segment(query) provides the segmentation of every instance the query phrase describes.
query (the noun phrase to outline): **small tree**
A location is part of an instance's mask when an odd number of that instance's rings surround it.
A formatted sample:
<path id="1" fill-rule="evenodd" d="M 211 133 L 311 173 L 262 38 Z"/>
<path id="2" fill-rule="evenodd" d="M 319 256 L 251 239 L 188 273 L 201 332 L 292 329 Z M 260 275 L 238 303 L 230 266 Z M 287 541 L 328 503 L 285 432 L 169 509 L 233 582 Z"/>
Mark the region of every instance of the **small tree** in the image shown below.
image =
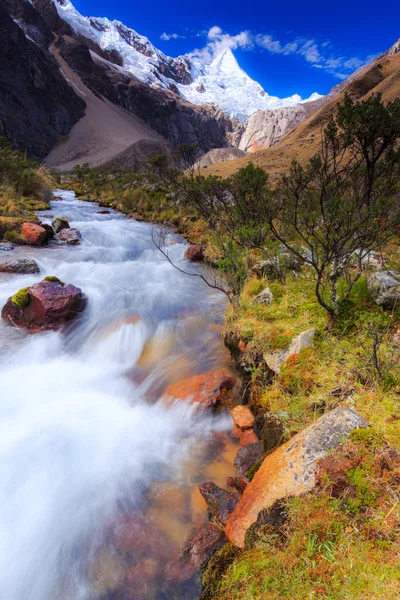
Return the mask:
<path id="1" fill-rule="evenodd" d="M 323 132 L 321 153 L 312 158 L 304 168 L 294 160 L 289 175 L 281 178 L 272 202 L 267 210 L 272 232 L 290 251 L 312 266 L 316 274 L 316 295 L 319 302 L 333 318 L 338 315 L 340 300 L 337 281 L 344 275 L 348 283 L 344 296 L 348 298 L 355 282 L 361 276 L 363 259 L 372 251 L 379 250 L 395 234 L 400 222 L 399 194 L 400 168 L 400 149 L 396 148 L 396 142 L 400 136 L 400 99 L 384 105 L 379 95 L 355 104 L 348 96 L 338 107 L 337 115 L 331 118 Z M 324 293 L 324 288 L 327 283 L 330 289 L 329 300 Z"/>

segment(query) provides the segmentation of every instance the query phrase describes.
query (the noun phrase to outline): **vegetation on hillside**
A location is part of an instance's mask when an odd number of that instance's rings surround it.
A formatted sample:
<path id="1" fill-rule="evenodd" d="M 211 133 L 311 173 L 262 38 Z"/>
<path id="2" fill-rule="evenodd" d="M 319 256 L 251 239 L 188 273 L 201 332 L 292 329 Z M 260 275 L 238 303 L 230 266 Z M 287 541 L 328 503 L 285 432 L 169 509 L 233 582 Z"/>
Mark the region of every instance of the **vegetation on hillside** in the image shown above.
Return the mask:
<path id="1" fill-rule="evenodd" d="M 282 443 L 324 413 L 342 404 L 355 408 L 372 427 L 331 454 L 332 465 L 322 464 L 318 489 L 304 497 L 286 500 L 286 522 L 276 531 L 260 525 L 243 551 L 227 546 L 213 557 L 204 575 L 204 600 L 221 598 L 276 599 L 293 597 L 338 599 L 393 598 L 400 596 L 400 573 L 398 567 L 400 511 L 399 467 L 400 429 L 400 305 L 396 304 L 389 310 L 377 305 L 366 282 L 377 267 L 396 276 L 400 268 L 400 100 L 384 105 L 378 95 L 358 104 L 347 98 L 325 128 L 320 152 L 306 164 L 295 163 L 273 188 L 265 172 L 250 163 L 229 178 L 205 177 L 194 167 L 189 169 L 190 147 L 185 147 L 181 154 L 185 169 L 173 167 L 166 157 L 156 157 L 142 174 L 94 171 L 86 166 L 77 168 L 64 183 L 85 197 L 156 223 L 172 222 L 194 243 L 204 244 L 206 260 L 217 269 L 232 302 L 227 311 L 224 338 L 242 374 L 244 385 L 243 398 L 255 415 L 277 420 L 282 428 Z M 314 346 L 290 356 L 277 376 L 268 369 L 264 355 L 287 347 L 294 336 L 315 327 Z M 272 290 L 272 303 L 255 303 L 256 296 L 268 286 Z M 332 483 L 339 471 L 343 485 L 339 490 Z"/>
<path id="2" fill-rule="evenodd" d="M 12 242 L 21 243 L 19 232 L 24 221 L 37 222 L 37 217 L 35 211 L 48 209 L 50 200 L 52 195 L 53 177 L 45 168 L 28 159 L 24 153 L 14 150 L 6 138 L 0 136 L 0 238 Z"/>

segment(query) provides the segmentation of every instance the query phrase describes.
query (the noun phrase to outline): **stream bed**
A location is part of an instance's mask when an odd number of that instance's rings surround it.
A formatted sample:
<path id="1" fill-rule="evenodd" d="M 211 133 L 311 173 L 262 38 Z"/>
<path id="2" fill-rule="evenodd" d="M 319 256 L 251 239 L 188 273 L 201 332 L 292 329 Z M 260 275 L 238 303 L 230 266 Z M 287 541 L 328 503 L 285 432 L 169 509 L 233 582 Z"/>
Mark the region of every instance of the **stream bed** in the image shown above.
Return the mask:
<path id="1" fill-rule="evenodd" d="M 42 280 L 44 276 L 54 275 L 83 289 L 89 304 L 77 321 L 61 334 L 52 332 L 29 334 L 0 322 L 0 598 L 7 600 L 142 600 L 192 599 L 199 596 L 198 587 L 175 588 L 164 581 L 164 566 L 180 551 L 191 528 L 206 518 L 205 504 L 198 491 L 198 482 L 211 480 L 222 486 L 233 472 L 233 456 L 237 449 L 228 436 L 232 421 L 227 414 L 200 413 L 185 401 L 167 405 L 160 399 L 166 385 L 212 369 L 230 373 L 229 357 L 220 336 L 226 304 L 224 296 L 207 288 L 200 279 L 180 274 L 157 252 L 152 241 L 150 225 L 130 220 L 115 212 L 98 214 L 98 204 L 78 201 L 72 192 L 57 191 L 63 200 L 51 202 L 51 210 L 40 214 L 45 222 L 63 216 L 83 235 L 80 246 L 51 244 L 45 248 L 17 247 L 11 252 L 1 252 L 0 259 L 34 258 L 42 271 L 37 275 L 0 275 L 0 306 L 17 290 Z M 189 269 L 193 267 L 183 258 L 187 243 L 172 232 L 168 237 L 170 258 Z"/>

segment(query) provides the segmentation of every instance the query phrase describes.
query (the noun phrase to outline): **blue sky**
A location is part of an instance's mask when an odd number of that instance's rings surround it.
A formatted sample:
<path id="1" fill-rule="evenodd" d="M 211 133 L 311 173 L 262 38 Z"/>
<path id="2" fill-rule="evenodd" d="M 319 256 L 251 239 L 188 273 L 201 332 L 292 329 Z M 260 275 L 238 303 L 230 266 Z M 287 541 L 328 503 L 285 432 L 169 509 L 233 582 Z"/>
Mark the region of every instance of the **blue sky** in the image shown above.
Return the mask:
<path id="1" fill-rule="evenodd" d="M 231 0 L 165 1 L 99 0 L 72 0 L 76 8 L 85 16 L 99 16 L 117 19 L 143 35 L 147 36 L 154 45 L 171 56 L 204 49 L 210 54 L 225 46 L 231 47 L 241 67 L 270 94 L 283 97 L 298 93 L 304 98 L 315 91 L 324 94 L 361 64 L 389 48 L 400 36 L 400 1 L 388 0 L 381 3 L 356 0 L 337 0 L 333 3 L 313 0 L 307 2 L 295 1 Z"/>

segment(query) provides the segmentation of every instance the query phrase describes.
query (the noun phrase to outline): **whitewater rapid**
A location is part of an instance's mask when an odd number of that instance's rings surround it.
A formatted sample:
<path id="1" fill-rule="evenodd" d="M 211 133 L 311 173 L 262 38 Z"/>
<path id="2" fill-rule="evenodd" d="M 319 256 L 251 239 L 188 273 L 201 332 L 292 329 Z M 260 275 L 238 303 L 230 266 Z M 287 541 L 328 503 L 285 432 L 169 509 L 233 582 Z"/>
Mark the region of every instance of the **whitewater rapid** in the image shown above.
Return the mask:
<path id="1" fill-rule="evenodd" d="M 152 242 L 150 225 L 127 219 L 113 211 L 108 215 L 100 215 L 96 204 L 78 201 L 72 192 L 59 192 L 64 200 L 52 202 L 52 217 L 63 216 L 82 233 L 82 244 L 76 247 L 54 245 L 44 249 L 17 248 L 0 259 L 27 257 L 36 259 L 41 271 L 39 275 L 0 275 L 0 306 L 17 290 L 53 275 L 82 289 L 89 299 L 87 308 L 77 323 L 65 333 L 28 334 L 0 323 L 0 599 L 5 600 L 84 600 L 114 597 L 97 593 L 90 575 L 91 564 L 102 547 L 107 544 L 107 527 L 124 513 L 143 510 L 147 486 L 153 481 L 167 480 L 185 486 L 194 484 L 182 464 L 207 443 L 208 436 L 217 431 L 226 431 L 229 426 L 227 418 L 194 415 L 192 407 L 182 402 L 168 407 L 159 401 L 159 395 L 171 378 L 205 371 L 224 361 L 219 335 L 212 326 L 223 317 L 224 299 L 204 286 L 198 278 L 184 277 L 158 254 Z M 181 264 L 184 260 L 185 243 L 171 232 L 168 239 L 171 258 Z"/>

